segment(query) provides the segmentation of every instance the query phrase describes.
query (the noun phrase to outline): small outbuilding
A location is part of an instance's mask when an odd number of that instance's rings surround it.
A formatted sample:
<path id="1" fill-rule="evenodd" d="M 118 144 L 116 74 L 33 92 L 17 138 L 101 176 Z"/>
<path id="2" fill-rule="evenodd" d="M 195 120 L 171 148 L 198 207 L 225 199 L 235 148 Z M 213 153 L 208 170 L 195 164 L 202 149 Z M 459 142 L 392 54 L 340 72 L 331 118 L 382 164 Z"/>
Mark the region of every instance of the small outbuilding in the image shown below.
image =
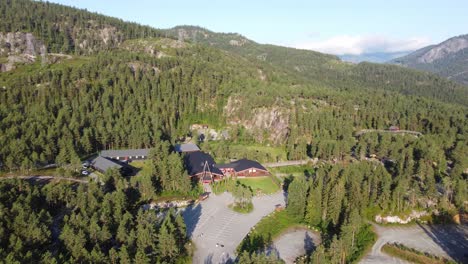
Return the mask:
<path id="1" fill-rule="evenodd" d="M 175 151 L 180 153 L 184 153 L 195 152 L 200 151 L 200 149 L 196 144 L 192 143 L 186 143 L 184 144 L 177 144 L 175 147 Z"/>

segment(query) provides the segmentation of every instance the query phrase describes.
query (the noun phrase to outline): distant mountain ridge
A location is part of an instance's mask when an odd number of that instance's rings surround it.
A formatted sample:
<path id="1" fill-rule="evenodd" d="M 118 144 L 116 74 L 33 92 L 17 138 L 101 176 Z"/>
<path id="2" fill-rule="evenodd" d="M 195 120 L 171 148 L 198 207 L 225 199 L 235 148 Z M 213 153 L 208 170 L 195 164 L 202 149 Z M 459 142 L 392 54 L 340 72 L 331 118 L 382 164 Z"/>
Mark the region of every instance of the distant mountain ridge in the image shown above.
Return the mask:
<path id="1" fill-rule="evenodd" d="M 396 64 L 411 68 L 432 72 L 463 84 L 468 85 L 468 34 L 462 35 L 451 38 L 439 44 L 425 47 L 414 52 L 406 56 L 391 60 L 390 63 Z"/>
<path id="2" fill-rule="evenodd" d="M 239 55 L 257 64 L 259 68 L 265 69 L 290 76 L 294 76 L 296 80 L 301 80 L 314 85 L 336 89 L 358 89 L 373 90 L 378 89 L 398 92 L 405 95 L 416 95 L 440 99 L 447 102 L 456 102 L 467 106 L 468 102 L 468 88 L 433 74 L 406 69 L 393 65 L 364 62 L 354 65 L 349 62 L 342 61 L 338 56 L 307 50 L 257 43 L 237 33 L 220 33 L 196 26 L 184 25 L 162 30 L 166 37 L 177 39 L 181 42 L 186 41 L 196 44 L 206 45 L 223 50 L 230 53 Z"/>
<path id="3" fill-rule="evenodd" d="M 412 51 L 404 51 L 402 52 L 382 52 L 368 53 L 358 54 L 360 55 L 347 54 L 339 55 L 340 59 L 344 61 L 355 63 L 365 62 L 363 61 L 378 63 L 384 63 L 394 59 L 408 55 Z"/>

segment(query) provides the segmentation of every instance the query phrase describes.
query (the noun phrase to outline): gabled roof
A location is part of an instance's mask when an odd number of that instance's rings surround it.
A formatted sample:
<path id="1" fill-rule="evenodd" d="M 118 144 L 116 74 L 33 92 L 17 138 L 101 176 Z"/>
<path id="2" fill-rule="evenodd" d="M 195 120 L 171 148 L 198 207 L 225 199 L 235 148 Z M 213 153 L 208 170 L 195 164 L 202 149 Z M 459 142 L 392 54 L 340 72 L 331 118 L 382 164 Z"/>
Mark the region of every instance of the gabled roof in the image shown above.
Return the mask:
<path id="1" fill-rule="evenodd" d="M 124 149 L 122 150 L 102 150 L 100 154 L 101 156 L 106 157 L 112 157 L 110 158 L 119 157 L 126 157 L 133 156 L 131 157 L 138 156 L 148 156 L 149 154 L 150 149 Z"/>
<path id="2" fill-rule="evenodd" d="M 176 152 L 189 152 L 200 151 L 199 147 L 196 144 L 192 143 L 187 143 L 185 144 L 177 144 L 175 147 Z"/>
<path id="3" fill-rule="evenodd" d="M 215 163 L 213 158 L 208 154 L 200 151 L 195 151 L 197 152 L 190 152 L 186 153 L 184 157 L 184 161 L 188 174 L 192 176 L 203 172 L 204 168 L 205 162 L 207 162 L 211 173 L 216 174 L 223 175 L 223 174 L 220 169 L 214 166 Z"/>
<path id="4" fill-rule="evenodd" d="M 246 159 L 242 159 L 226 164 L 222 164 L 216 165 L 216 167 L 221 168 L 232 168 L 237 172 L 246 170 L 252 168 L 253 168 L 266 171 L 268 170 L 266 168 L 256 161 Z"/>
<path id="5" fill-rule="evenodd" d="M 90 164 L 91 164 L 91 166 L 100 171 L 104 172 L 111 168 L 114 168 L 121 169 L 123 166 L 111 160 L 101 156 L 98 156 L 92 160 Z"/>

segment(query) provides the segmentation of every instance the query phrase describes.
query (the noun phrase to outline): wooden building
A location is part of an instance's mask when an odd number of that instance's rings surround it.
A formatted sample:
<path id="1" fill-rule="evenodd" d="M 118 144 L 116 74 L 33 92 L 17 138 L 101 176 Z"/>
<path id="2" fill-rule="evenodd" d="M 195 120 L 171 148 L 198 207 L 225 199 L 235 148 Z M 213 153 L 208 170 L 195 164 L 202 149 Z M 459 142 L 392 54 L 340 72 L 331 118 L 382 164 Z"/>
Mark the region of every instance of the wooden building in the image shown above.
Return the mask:
<path id="1" fill-rule="evenodd" d="M 196 151 L 190 152 L 185 153 L 184 158 L 184 162 L 189 175 L 192 179 L 201 181 L 204 183 L 209 183 L 223 179 L 224 175 L 222 171 L 218 168 L 215 165 L 214 159 L 208 154 L 200 151 Z"/>
<path id="2" fill-rule="evenodd" d="M 222 164 L 216 165 L 226 176 L 245 177 L 251 177 L 266 176 L 271 175 L 266 168 L 256 161 L 246 159 L 242 159 L 226 164 Z"/>

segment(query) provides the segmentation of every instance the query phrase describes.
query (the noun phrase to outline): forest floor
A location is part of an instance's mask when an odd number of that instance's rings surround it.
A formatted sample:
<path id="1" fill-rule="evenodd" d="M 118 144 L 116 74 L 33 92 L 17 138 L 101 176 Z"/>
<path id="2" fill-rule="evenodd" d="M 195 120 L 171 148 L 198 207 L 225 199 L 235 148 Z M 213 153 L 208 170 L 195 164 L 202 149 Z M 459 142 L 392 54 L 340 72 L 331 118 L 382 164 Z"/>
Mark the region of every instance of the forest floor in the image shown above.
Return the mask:
<path id="1" fill-rule="evenodd" d="M 375 263 L 407 263 L 407 262 L 388 255 L 383 253 L 380 249 L 387 243 L 399 243 L 411 248 L 424 252 L 454 260 L 459 263 L 468 263 L 468 227 L 465 225 L 421 225 L 417 224 L 406 226 L 382 226 L 374 224 L 374 229 L 378 236 L 378 238 L 371 251 L 361 260 L 360 264 Z"/>
<path id="2" fill-rule="evenodd" d="M 234 261 L 237 247 L 244 238 L 257 223 L 264 217 L 268 215 L 275 210 L 277 204 L 285 205 L 284 193 L 281 191 L 271 195 L 257 196 L 253 198 L 254 210 L 248 214 L 243 214 L 237 213 L 228 208 L 229 204 L 233 203 L 234 200 L 231 194 L 226 192 L 219 195 L 211 194 L 210 198 L 195 205 L 189 207 L 184 210 L 183 216 L 187 226 L 187 231 L 188 235 L 195 244 L 196 249 L 193 258 L 193 263 L 225 263 Z"/>

